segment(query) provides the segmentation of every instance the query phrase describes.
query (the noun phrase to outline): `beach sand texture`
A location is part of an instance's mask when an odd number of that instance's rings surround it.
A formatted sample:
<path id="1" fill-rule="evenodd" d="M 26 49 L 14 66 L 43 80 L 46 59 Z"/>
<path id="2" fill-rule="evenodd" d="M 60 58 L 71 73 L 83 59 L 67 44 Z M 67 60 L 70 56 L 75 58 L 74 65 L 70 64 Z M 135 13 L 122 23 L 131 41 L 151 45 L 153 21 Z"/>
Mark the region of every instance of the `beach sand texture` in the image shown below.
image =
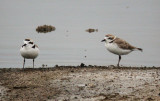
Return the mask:
<path id="1" fill-rule="evenodd" d="M 10 100 L 15 101 L 28 101 L 26 100 L 33 101 L 38 101 L 42 100 L 49 101 L 106 101 L 144 101 L 142 100 L 149 101 L 160 101 L 160 68 L 145 68 L 123 67 L 119 68 L 115 67 L 105 67 L 97 66 L 83 67 L 63 66 L 61 67 L 48 68 L 26 69 L 0 69 L 0 99 L 6 101 Z"/>

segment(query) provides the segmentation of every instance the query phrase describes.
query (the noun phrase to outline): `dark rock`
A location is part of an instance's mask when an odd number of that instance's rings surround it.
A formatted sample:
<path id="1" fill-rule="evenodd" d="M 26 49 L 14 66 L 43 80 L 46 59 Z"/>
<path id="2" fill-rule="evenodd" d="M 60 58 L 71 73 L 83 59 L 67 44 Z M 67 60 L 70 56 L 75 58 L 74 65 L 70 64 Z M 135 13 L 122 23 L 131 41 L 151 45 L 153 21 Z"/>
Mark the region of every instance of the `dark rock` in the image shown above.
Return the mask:
<path id="1" fill-rule="evenodd" d="M 86 67 L 86 66 L 83 62 L 82 64 L 81 62 L 80 67 Z"/>
<path id="2" fill-rule="evenodd" d="M 60 67 L 57 65 L 55 65 L 55 67 Z"/>

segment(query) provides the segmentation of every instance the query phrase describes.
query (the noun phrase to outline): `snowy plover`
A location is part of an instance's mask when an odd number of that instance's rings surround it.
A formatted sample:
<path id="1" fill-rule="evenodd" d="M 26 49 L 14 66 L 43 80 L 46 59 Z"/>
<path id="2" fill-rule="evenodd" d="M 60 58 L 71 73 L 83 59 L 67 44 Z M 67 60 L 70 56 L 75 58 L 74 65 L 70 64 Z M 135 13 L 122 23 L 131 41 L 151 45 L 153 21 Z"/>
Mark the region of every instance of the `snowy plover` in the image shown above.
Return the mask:
<path id="1" fill-rule="evenodd" d="M 105 45 L 108 51 L 110 51 L 110 52 L 115 54 L 120 56 L 119 57 L 119 58 L 117 66 L 119 67 L 119 64 L 121 59 L 121 55 L 126 55 L 133 51 L 137 50 L 142 51 L 144 51 L 140 48 L 138 48 L 129 44 L 129 43 L 124 40 L 121 39 L 113 35 L 109 34 L 105 36 L 104 39 L 100 42 L 105 42 Z"/>
<path id="2" fill-rule="evenodd" d="M 34 59 L 38 56 L 39 52 L 39 50 L 38 46 L 33 43 L 33 40 L 29 39 L 25 39 L 24 42 L 24 43 L 20 49 L 21 56 L 24 58 L 23 67 L 24 68 L 25 63 L 25 59 L 33 59 L 33 69 L 34 67 Z"/>

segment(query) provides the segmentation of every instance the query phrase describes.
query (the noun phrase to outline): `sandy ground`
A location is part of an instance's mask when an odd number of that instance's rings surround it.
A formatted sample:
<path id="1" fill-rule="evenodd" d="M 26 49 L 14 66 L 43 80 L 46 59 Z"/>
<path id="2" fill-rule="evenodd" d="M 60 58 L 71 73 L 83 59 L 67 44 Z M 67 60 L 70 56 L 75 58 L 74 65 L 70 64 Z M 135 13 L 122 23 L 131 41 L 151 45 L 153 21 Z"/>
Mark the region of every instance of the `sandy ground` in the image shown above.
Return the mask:
<path id="1" fill-rule="evenodd" d="M 93 67 L 89 66 L 90 67 L 61 67 L 49 68 L 27 69 L 0 69 L 0 100 L 5 101 L 62 101 L 160 101 L 160 68 L 144 68 L 124 67 L 120 68 L 114 67 L 105 67 L 97 66 Z"/>

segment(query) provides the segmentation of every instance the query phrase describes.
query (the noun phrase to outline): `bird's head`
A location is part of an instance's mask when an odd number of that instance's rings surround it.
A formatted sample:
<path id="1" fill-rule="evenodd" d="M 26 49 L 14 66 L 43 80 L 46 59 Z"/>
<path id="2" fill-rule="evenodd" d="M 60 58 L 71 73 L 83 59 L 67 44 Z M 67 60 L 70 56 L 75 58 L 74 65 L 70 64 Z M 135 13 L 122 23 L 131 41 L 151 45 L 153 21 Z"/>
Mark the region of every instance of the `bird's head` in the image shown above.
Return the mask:
<path id="1" fill-rule="evenodd" d="M 26 39 L 22 42 L 24 42 L 24 44 L 29 44 L 29 42 L 32 42 L 33 44 L 33 40 L 31 39 Z"/>
<path id="2" fill-rule="evenodd" d="M 110 43 L 116 39 L 116 36 L 115 36 L 111 34 L 106 34 L 108 35 L 105 35 L 104 39 L 100 42 L 103 42 Z"/>

